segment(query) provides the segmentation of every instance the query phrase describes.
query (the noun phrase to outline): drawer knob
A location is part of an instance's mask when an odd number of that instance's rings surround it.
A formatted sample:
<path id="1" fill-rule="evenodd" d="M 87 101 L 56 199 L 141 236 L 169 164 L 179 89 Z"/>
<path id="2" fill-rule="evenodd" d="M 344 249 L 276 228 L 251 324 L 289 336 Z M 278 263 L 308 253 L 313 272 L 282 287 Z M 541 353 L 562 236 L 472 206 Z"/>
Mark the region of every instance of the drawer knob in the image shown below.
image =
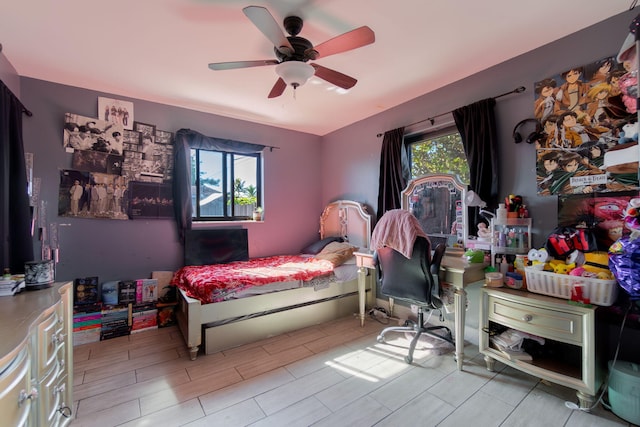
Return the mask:
<path id="1" fill-rule="evenodd" d="M 71 416 L 72 412 L 70 407 L 64 405 L 64 402 L 63 404 L 58 410 L 58 411 L 64 418 L 68 418 Z"/>
<path id="2" fill-rule="evenodd" d="M 34 386 L 28 394 L 25 390 L 21 390 L 19 394 L 19 399 L 18 403 L 20 407 L 27 399 L 36 400 L 38 397 L 38 392 L 36 388 Z"/>
<path id="3" fill-rule="evenodd" d="M 55 345 L 64 343 L 65 334 L 61 334 L 53 334 L 52 337 L 52 343 Z"/>
<path id="4" fill-rule="evenodd" d="M 527 314 L 522 317 L 522 321 L 527 322 L 531 322 L 533 320 L 533 316 L 531 314 Z"/>

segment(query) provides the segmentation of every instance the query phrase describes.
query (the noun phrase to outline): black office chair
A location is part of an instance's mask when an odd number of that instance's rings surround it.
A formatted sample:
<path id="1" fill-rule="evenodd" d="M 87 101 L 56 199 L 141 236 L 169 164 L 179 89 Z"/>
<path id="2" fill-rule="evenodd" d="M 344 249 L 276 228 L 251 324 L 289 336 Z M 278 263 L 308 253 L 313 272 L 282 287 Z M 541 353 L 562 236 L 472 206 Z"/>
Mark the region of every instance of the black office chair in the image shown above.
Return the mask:
<path id="1" fill-rule="evenodd" d="M 410 259 L 393 249 L 388 247 L 379 248 L 374 255 L 378 283 L 380 284 L 382 293 L 392 298 L 418 306 L 418 316 L 416 324 L 409 321 L 404 326 L 390 327 L 384 329 L 377 338 L 377 342 L 384 342 L 385 334 L 389 332 L 411 332 L 416 333 L 410 344 L 409 352 L 405 359 L 406 363 L 412 363 L 414 350 L 421 335 L 425 334 L 454 344 L 450 329 L 445 326 L 436 326 L 424 327 L 424 312 L 435 309 L 441 309 L 443 304 L 440 298 L 439 274 L 440 264 L 446 248 L 444 244 L 439 244 L 434 251 L 431 262 L 429 262 L 430 243 L 426 238 L 418 236 L 415 241 Z"/>

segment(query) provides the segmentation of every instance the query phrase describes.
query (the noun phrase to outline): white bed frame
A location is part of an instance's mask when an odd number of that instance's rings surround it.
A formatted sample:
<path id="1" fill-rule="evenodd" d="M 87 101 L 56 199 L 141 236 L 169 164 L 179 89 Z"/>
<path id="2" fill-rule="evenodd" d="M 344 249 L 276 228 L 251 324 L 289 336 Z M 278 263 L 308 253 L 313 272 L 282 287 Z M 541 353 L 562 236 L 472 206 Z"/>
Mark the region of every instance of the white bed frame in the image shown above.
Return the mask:
<path id="1" fill-rule="evenodd" d="M 361 303 L 358 296 L 358 279 L 346 282 L 332 284 L 327 288 L 316 290 L 312 287 L 304 287 L 210 304 L 202 304 L 199 300 L 189 297 L 180 288 L 178 294 L 179 303 L 176 315 L 179 327 L 189 349 L 191 359 L 195 360 L 204 340 L 206 355 L 255 341 L 331 320 L 358 312 L 360 316 L 355 322 L 364 316 L 365 304 L 372 305 L 371 281 L 366 281 L 366 304 Z M 371 216 L 367 213 L 364 205 L 353 201 L 341 200 L 328 204 L 320 217 L 320 238 L 339 236 L 361 249 L 369 249 L 371 231 Z"/>

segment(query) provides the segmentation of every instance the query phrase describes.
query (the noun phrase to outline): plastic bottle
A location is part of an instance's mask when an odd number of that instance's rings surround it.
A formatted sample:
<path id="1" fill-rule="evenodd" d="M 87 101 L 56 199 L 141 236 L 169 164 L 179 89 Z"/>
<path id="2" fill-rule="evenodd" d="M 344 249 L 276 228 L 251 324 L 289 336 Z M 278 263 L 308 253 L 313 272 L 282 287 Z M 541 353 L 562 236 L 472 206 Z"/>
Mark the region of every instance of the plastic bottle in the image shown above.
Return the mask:
<path id="1" fill-rule="evenodd" d="M 504 203 L 500 203 L 498 208 L 496 211 L 496 222 L 499 224 L 506 224 L 507 220 L 507 210 Z"/>
<path id="2" fill-rule="evenodd" d="M 506 279 L 507 275 L 505 274 L 508 272 L 509 268 L 509 263 L 506 256 L 504 256 L 501 261 L 500 266 L 500 271 L 505 279 Z"/>

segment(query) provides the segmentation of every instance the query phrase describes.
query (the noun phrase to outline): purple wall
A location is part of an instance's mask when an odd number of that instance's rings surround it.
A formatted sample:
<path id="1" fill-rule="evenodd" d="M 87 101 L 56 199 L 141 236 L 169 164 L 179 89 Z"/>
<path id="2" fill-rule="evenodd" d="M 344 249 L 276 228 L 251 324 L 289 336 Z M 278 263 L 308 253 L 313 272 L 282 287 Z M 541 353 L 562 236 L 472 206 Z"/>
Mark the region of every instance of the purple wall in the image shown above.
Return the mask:
<path id="1" fill-rule="evenodd" d="M 72 156 L 62 149 L 62 129 L 65 113 L 69 112 L 91 117 L 96 117 L 98 95 L 134 102 L 134 117 L 137 121 L 156 125 L 158 129 L 174 132 L 181 128 L 190 128 L 207 135 L 281 147 L 264 153 L 265 223 L 246 222 L 241 225 L 249 230 L 249 250 L 252 257 L 275 254 L 296 253 L 305 245 L 318 238 L 318 222 L 322 209 L 320 187 L 320 137 L 169 106 L 28 78 L 21 78 L 22 101 L 33 113 L 33 117 L 24 119 L 25 151 L 34 153 L 34 175 L 42 179 L 42 197 L 47 202 L 48 222 L 59 223 L 61 257 L 56 278 L 62 280 L 95 275 L 102 281 L 148 277 L 153 270 L 174 270 L 182 265 L 182 250 L 173 220 L 137 220 L 123 221 L 57 217 L 57 199 L 60 169 L 71 169 Z M 40 259 L 38 243 L 35 258 Z"/>
<path id="2" fill-rule="evenodd" d="M 385 131 L 414 123 L 477 101 L 511 91 L 520 86 L 527 88 L 524 93 L 510 95 L 497 100 L 496 110 L 500 157 L 501 194 L 505 196 L 511 193 L 522 195 L 530 209 L 534 227 L 534 246 L 540 247 L 557 222 L 557 196 L 537 197 L 536 192 L 535 167 L 535 150 L 533 146 L 523 143 L 516 145 L 512 139 L 513 128 L 520 120 L 533 116 L 534 82 L 572 67 L 587 64 L 608 56 L 616 56 L 629 30 L 629 25 L 638 11 L 627 11 L 593 26 L 420 97 L 389 110 L 327 135 L 323 139 L 323 202 L 345 197 L 354 198 L 377 208 L 377 195 L 381 139 L 375 135 Z"/>
<path id="3" fill-rule="evenodd" d="M 3 53 L 0 53 L 0 79 L 13 93 L 16 97 L 20 98 L 20 79 L 15 69 Z"/>
<path id="4" fill-rule="evenodd" d="M 24 120 L 25 150 L 35 153 L 35 175 L 43 180 L 42 194 L 48 203 L 48 222 L 60 223 L 61 262 L 58 267 L 58 280 L 98 274 L 100 281 L 147 277 L 152 270 L 173 270 L 181 265 L 182 249 L 177 240 L 174 223 L 170 220 L 137 220 L 127 221 L 60 218 L 56 216 L 59 170 L 70 168 L 71 156 L 62 150 L 62 125 L 66 111 L 94 117 L 97 112 L 97 96 L 105 96 L 134 102 L 136 120 L 157 125 L 158 129 L 173 131 L 183 128 L 191 128 L 207 135 L 282 147 L 265 153 L 265 223 L 243 223 L 249 231 L 250 256 L 292 253 L 318 237 L 318 219 L 324 204 L 337 199 L 352 199 L 365 203 L 373 215 L 376 207 L 381 139 L 376 134 L 411 123 L 523 86 L 527 88 L 526 93 L 500 98 L 496 107 L 501 164 L 501 193 L 522 193 L 529 206 L 534 222 L 534 244 L 539 247 L 556 223 L 556 197 L 537 197 L 535 186 L 534 147 L 526 144 L 515 145 L 512 140 L 512 128 L 517 122 L 532 115 L 533 83 L 568 67 L 585 64 L 617 53 L 635 13 L 630 11 L 423 96 L 325 136 L 320 137 L 150 102 L 27 78 L 20 78 L 21 100 L 35 115 Z M 0 54 L 0 75 L 7 68 Z"/>

